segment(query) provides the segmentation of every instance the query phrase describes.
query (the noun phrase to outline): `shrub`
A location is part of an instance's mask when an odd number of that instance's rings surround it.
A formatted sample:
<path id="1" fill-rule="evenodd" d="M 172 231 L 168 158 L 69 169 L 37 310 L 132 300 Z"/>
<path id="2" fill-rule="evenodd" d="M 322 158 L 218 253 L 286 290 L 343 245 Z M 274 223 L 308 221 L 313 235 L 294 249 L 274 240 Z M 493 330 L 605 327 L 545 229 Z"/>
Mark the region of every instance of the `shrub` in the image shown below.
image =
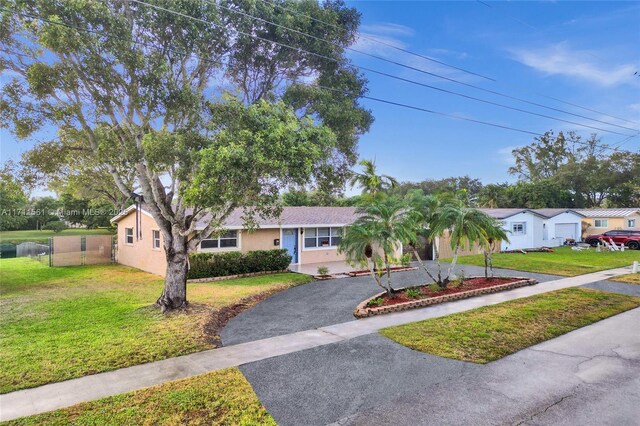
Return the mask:
<path id="1" fill-rule="evenodd" d="M 436 283 L 432 283 L 428 285 L 429 289 L 434 292 L 437 292 L 443 289 Z"/>
<path id="2" fill-rule="evenodd" d="M 410 253 L 404 253 L 400 258 L 400 265 L 406 267 L 410 266 L 412 257 L 412 254 Z"/>
<path id="3" fill-rule="evenodd" d="M 380 297 L 372 299 L 368 302 L 367 301 L 367 306 L 371 307 L 380 306 L 383 304 L 383 299 Z"/>
<path id="4" fill-rule="evenodd" d="M 54 233 L 58 233 L 66 229 L 67 229 L 67 225 L 63 222 L 58 220 L 56 221 L 52 221 L 45 224 L 42 228 L 42 229 L 49 230 L 53 231 Z"/>
<path id="5" fill-rule="evenodd" d="M 321 265 L 322 266 L 318 266 L 317 271 L 318 275 L 328 275 L 329 273 L 329 269 L 327 266 Z"/>
<path id="6" fill-rule="evenodd" d="M 236 252 L 214 253 L 198 253 L 190 255 L 190 268 L 187 279 L 207 278 L 270 271 L 285 270 L 291 262 L 291 257 L 284 248 L 277 250 L 258 250 L 245 253 Z"/>
<path id="7" fill-rule="evenodd" d="M 421 293 L 420 294 L 420 290 L 415 288 L 408 288 L 410 289 L 406 289 L 404 293 L 408 298 L 415 299 L 419 298 Z"/>

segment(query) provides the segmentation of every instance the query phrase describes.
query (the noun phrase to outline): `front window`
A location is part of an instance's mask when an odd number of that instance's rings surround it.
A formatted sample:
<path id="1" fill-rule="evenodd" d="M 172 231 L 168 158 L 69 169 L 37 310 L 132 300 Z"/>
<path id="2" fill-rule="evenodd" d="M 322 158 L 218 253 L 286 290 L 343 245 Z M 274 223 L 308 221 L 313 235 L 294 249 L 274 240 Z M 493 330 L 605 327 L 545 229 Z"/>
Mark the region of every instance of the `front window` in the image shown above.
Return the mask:
<path id="1" fill-rule="evenodd" d="M 125 243 L 128 244 L 133 244 L 134 240 L 133 228 L 125 228 Z"/>
<path id="2" fill-rule="evenodd" d="M 152 242 L 153 246 L 151 246 L 155 249 L 159 249 L 160 247 L 160 231 L 158 230 L 153 230 L 152 233 Z"/>
<path id="3" fill-rule="evenodd" d="M 607 228 L 608 226 L 608 220 L 606 219 L 595 219 L 594 222 L 594 227 L 599 228 Z"/>
<path id="4" fill-rule="evenodd" d="M 342 228 L 338 227 L 321 227 L 317 228 L 305 228 L 304 233 L 304 248 L 338 247 L 342 237 Z"/>
<path id="5" fill-rule="evenodd" d="M 526 222 L 515 222 L 517 223 L 512 223 L 512 234 L 515 235 L 525 235 L 526 233 Z"/>
<path id="6" fill-rule="evenodd" d="M 629 228 L 633 228 L 636 227 L 636 219 L 630 219 L 627 221 L 627 225 Z"/>
<path id="7" fill-rule="evenodd" d="M 201 249 L 224 248 L 234 248 L 238 247 L 238 231 L 234 230 L 233 231 L 229 231 L 216 238 L 213 238 L 202 240 L 201 245 Z"/>

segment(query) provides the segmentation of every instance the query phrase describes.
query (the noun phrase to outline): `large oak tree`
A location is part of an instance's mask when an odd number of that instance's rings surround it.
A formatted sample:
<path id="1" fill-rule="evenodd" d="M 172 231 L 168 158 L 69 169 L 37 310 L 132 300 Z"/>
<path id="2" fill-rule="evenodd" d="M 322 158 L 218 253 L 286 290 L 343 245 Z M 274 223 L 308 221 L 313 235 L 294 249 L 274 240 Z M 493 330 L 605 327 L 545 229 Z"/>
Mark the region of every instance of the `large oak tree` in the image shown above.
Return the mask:
<path id="1" fill-rule="evenodd" d="M 308 185 L 328 191 L 341 186 L 356 158 L 358 136 L 367 131 L 373 118 L 357 101 L 366 90 L 364 78 L 356 72 L 344 55 L 344 49 L 354 42 L 360 15 L 337 0 L 327 2 L 276 0 L 270 3 L 250 0 L 221 1 L 226 9 L 211 1 L 197 0 L 57 0 L 2 1 L 3 8 L 0 35 L 3 51 L 0 66 L 13 77 L 1 90 L 0 122 L 20 137 L 27 137 L 47 124 L 54 124 L 63 143 L 91 154 L 92 165 L 103 167 L 123 195 L 133 197 L 135 184 L 162 232 L 168 266 L 164 290 L 157 302 L 165 311 L 185 306 L 188 252 L 197 247 L 201 240 L 221 231 L 225 219 L 234 208 L 244 207 L 247 226 L 252 228 L 255 215 L 277 215 L 274 204 L 282 187 Z M 331 41 L 326 43 L 232 12 L 236 9 Z M 133 182 L 126 180 L 128 172 L 135 174 Z M 303 13 L 292 13 L 271 3 Z M 204 221 L 204 229 L 195 226 Z"/>

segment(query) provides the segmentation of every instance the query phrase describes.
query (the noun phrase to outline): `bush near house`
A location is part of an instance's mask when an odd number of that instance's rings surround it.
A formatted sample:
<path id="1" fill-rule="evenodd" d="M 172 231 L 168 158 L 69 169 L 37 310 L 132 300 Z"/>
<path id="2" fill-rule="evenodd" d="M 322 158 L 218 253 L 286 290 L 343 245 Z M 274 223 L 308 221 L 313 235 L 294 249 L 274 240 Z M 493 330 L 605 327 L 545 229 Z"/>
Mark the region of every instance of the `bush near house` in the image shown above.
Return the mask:
<path id="1" fill-rule="evenodd" d="M 198 253 L 190 255 L 190 269 L 188 275 L 189 279 L 207 278 L 261 272 L 285 270 L 291 262 L 291 257 L 285 249 L 276 249 L 272 250 L 258 250 L 245 253 L 236 252 L 222 253 Z"/>

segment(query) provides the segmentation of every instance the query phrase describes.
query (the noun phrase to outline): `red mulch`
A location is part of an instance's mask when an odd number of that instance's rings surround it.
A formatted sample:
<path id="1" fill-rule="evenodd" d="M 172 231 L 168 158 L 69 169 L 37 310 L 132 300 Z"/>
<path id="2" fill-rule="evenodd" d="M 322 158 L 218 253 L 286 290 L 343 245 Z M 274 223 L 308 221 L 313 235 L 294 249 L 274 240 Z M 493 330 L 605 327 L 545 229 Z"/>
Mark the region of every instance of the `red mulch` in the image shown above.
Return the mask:
<path id="1" fill-rule="evenodd" d="M 501 278 L 497 277 L 491 278 L 478 277 L 474 278 L 465 279 L 463 283 L 454 288 L 451 283 L 447 289 L 435 291 L 428 286 L 412 287 L 420 290 L 421 296 L 418 298 L 410 298 L 405 295 L 404 291 L 397 291 L 391 299 L 386 294 L 382 296 L 383 302 L 381 306 L 388 306 L 406 302 L 452 294 L 483 288 L 487 288 L 510 283 L 521 280 L 518 278 Z"/>

